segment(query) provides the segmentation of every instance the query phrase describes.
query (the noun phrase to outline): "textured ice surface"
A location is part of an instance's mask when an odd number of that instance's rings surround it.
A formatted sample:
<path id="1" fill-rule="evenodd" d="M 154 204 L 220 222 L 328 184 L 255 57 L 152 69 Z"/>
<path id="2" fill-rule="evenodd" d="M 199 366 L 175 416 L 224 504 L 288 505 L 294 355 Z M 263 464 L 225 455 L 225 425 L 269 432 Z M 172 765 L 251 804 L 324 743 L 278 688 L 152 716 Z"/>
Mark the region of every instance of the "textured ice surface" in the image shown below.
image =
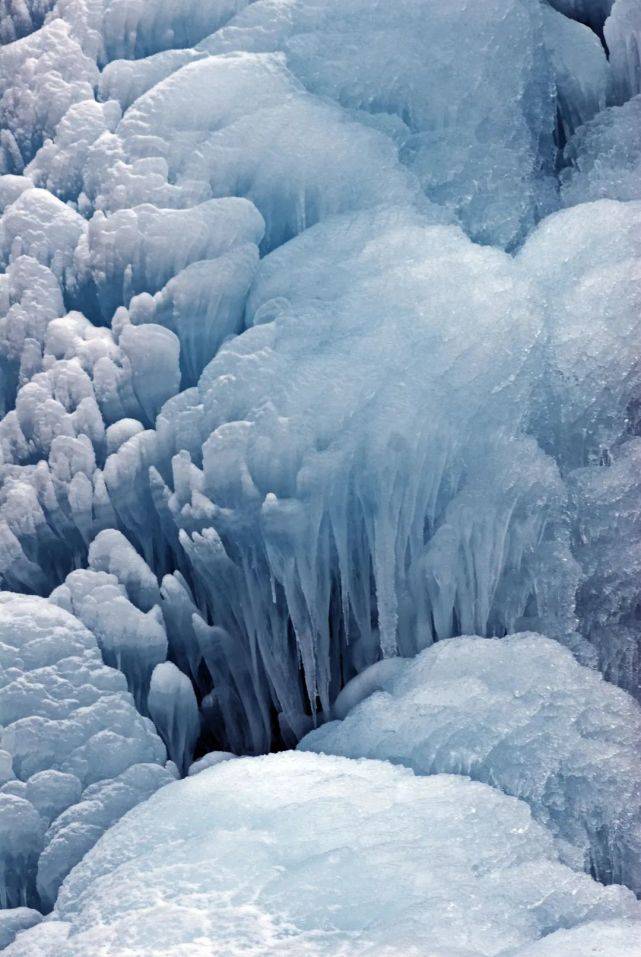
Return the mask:
<path id="1" fill-rule="evenodd" d="M 565 474 L 569 468 L 606 462 L 610 450 L 637 430 L 636 406 L 641 386 L 641 367 L 636 342 L 638 337 L 641 266 L 641 203 L 605 201 L 582 204 L 549 216 L 535 229 L 516 259 L 539 288 L 548 338 L 545 387 L 549 392 L 543 419 L 538 428 L 541 443 L 552 451 Z M 555 254 L 562 247 L 563 257 Z"/>
<path id="2" fill-rule="evenodd" d="M 57 125 L 71 105 L 82 100 L 93 98 L 93 87 L 99 76 L 95 64 L 83 51 L 68 24 L 63 20 L 57 19 L 38 30 L 14 42 L 0 48 L 0 173 L 20 173 L 47 136 L 52 137 Z"/>
<path id="3" fill-rule="evenodd" d="M 639 957 L 641 953 L 641 940 L 637 921 L 593 921 L 568 930 L 564 929 L 555 932 L 518 952 L 518 957 L 585 957 L 589 954 L 593 957 Z"/>
<path id="4" fill-rule="evenodd" d="M 10 944 L 18 932 L 33 926 L 42 919 L 41 913 L 33 909 L 26 907 L 18 907 L 8 909 L 0 910 L 0 950 Z"/>
<path id="5" fill-rule="evenodd" d="M 172 779 L 171 772 L 162 767 L 166 753 L 149 720 L 138 715 L 121 674 L 103 664 L 95 636 L 75 617 L 45 600 L 5 593 L 0 593 L 0 747 L 10 756 L 6 782 L 0 788 L 1 879 L 0 892 L 3 907 L 52 905 L 60 880 L 113 821 L 139 800 Z M 109 803 L 103 796 L 125 776 L 128 789 L 127 799 Z M 90 806 L 90 820 L 82 811 Z"/>
<path id="6" fill-rule="evenodd" d="M 459 3 L 443 5 L 433 0 L 404 0 L 393 5 L 365 0 L 315 0 L 311 2 L 264 0 L 250 5 L 201 47 L 212 52 L 246 51 L 284 51 L 289 69 L 314 93 L 330 97 L 359 116 L 361 111 L 372 113 L 396 133 L 405 161 L 416 173 L 431 199 L 457 211 L 472 234 L 482 240 L 507 245 L 532 223 L 537 211 L 553 203 L 551 174 L 553 161 L 554 89 L 553 70 L 542 38 L 543 28 L 539 4 L 497 0 L 472 7 Z M 451 63 L 465 59 L 465 70 L 452 70 Z"/>
<path id="7" fill-rule="evenodd" d="M 132 706 L 152 715 L 177 765 L 199 771 L 226 756 L 294 743 L 318 721 L 347 715 L 361 698 L 408 666 L 396 659 L 463 632 L 501 636 L 517 629 L 541 630 L 640 698 L 639 343 L 641 218 L 638 183 L 639 9 L 637 0 L 490 0 L 480 3 L 402 0 L 0 0 L 0 528 L 1 586 L 46 595 L 90 631 L 94 668 L 109 675 L 142 739 L 161 744 Z M 589 849 L 595 874 L 637 886 L 638 796 L 631 764 L 634 705 L 564 657 L 555 684 L 542 675 L 537 687 L 550 736 L 533 744 L 532 768 L 470 751 L 481 735 L 525 712 L 493 698 L 484 727 L 466 727 L 464 747 L 491 783 L 523 796 L 564 842 L 563 854 L 580 868 Z M 61 879 L 110 824 L 172 776 L 159 757 L 131 757 L 123 744 L 99 759 L 108 773 L 100 781 L 57 762 L 58 732 L 51 754 L 24 777 L 11 747 L 0 748 L 3 847 L 24 857 L 3 903 L 53 903 Z M 591 913 L 595 947 L 626 947 L 631 927 Z M 614 719 L 615 748 L 601 712 L 575 715 L 593 681 L 595 698 L 623 702 Z M 571 929 L 553 934 L 571 953 L 591 931 Z M 57 956 L 66 926 L 53 922 L 40 930 Z M 573 923 L 557 915 L 523 942 Z M 516 658 L 500 677 L 508 688 L 523 677 Z M 470 240 L 519 251 L 514 258 Z M 100 721 L 122 720 L 100 703 Z M 540 899 L 557 878 L 535 886 Z"/>
<path id="8" fill-rule="evenodd" d="M 486 786 L 447 774 L 425 779 L 385 763 L 294 753 L 227 762 L 163 789 L 117 824 L 72 873 L 60 893 L 52 921 L 18 938 L 6 957 L 83 957 L 97 950 L 106 957 L 126 952 L 142 957 L 212 953 L 269 955 L 437 954 L 441 957 L 480 957 L 514 952 L 560 927 L 572 928 L 586 921 L 607 920 L 618 934 L 629 931 L 641 913 L 632 893 L 619 887 L 606 888 L 560 864 L 551 836 L 531 818 L 527 806 Z"/>
<path id="9" fill-rule="evenodd" d="M 627 201 L 641 199 L 641 95 L 637 95 L 621 106 L 613 106 L 601 112 L 590 122 L 579 128 L 565 149 L 565 157 L 569 164 L 562 174 L 561 193 L 565 205 L 570 206 L 580 203 L 605 198 Z"/>
<path id="10" fill-rule="evenodd" d="M 525 634 L 494 640 L 464 637 L 438 643 L 414 660 L 394 661 L 391 670 L 382 673 L 381 664 L 373 666 L 372 682 L 367 682 L 368 671 L 357 677 L 353 695 L 348 684 L 338 700 L 340 716 L 352 705 L 344 720 L 331 722 L 308 734 L 299 748 L 352 757 L 379 758 L 406 765 L 421 774 L 448 772 L 469 775 L 528 802 L 536 818 L 579 852 L 569 857 L 580 862 L 602 881 L 624 883 L 641 890 L 639 821 L 641 817 L 641 708 L 624 692 L 605 682 L 598 671 L 580 666 L 568 650 L 542 636 Z"/>

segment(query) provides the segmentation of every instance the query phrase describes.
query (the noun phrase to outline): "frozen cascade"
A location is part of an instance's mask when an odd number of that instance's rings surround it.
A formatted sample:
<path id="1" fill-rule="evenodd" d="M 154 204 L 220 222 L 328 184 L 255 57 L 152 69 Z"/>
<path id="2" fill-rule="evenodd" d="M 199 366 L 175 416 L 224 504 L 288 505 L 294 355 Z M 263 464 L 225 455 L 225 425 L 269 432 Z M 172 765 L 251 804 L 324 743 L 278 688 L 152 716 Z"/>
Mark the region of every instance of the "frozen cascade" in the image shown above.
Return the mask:
<path id="1" fill-rule="evenodd" d="M 637 0 L 490 0 L 481 4 L 408 0 L 0 0 L 0 585 L 38 598 L 3 593 L 0 605 L 0 749 L 1 941 L 36 922 L 34 907 L 51 910 L 65 876 L 122 815 L 180 774 L 192 776 L 182 795 L 266 785 L 248 812 L 270 822 L 280 808 L 268 789 L 298 788 L 305 777 L 335 797 L 343 775 L 367 803 L 372 786 L 398 794 L 401 769 L 295 755 L 251 763 L 229 757 L 340 737 L 345 755 L 387 758 L 433 776 L 406 786 L 438 804 L 440 787 L 466 802 L 464 782 L 444 784 L 440 771 L 471 775 L 490 785 L 468 798 L 511 819 L 504 791 L 530 804 L 540 849 L 556 840 L 553 870 L 529 857 L 477 887 L 484 842 L 473 843 L 461 896 L 476 895 L 479 931 L 467 910 L 459 938 L 452 896 L 438 897 L 446 957 L 580 953 L 586 939 L 628 957 L 639 915 L 620 888 L 603 889 L 579 870 L 640 890 L 637 704 L 641 691 L 640 367 L 638 356 L 641 266 L 639 8 Z M 260 952 L 339 953 L 367 923 L 372 898 L 351 899 L 370 866 L 362 857 L 341 878 L 340 850 L 328 845 L 329 869 L 314 871 L 307 846 L 282 872 L 294 912 L 271 899 L 242 926 Z M 103 948 L 90 929 L 112 874 L 88 862 L 74 869 L 53 920 L 20 934 L 40 957 Z M 389 908 L 369 944 L 379 957 L 401 941 L 417 947 L 434 914 L 398 923 L 394 892 L 413 883 L 416 865 L 402 854 L 391 865 Z M 337 880 L 353 916 L 324 940 L 296 872 L 322 888 Z M 176 908 L 175 946 L 188 954 L 181 928 L 200 926 L 187 892 Z M 432 735 L 414 718 L 411 674 L 422 672 Z M 203 932 L 233 948 L 239 924 L 223 910 Z M 435 837 L 420 819 L 412 832 L 417 861 Z M 322 831 L 317 794 L 303 801 L 310 828 Z M 551 910 L 522 925 L 530 901 L 547 900 Z M 464 847 L 471 817 L 453 824 L 452 845 Z M 509 903 L 493 904 L 502 881 L 515 889 Z M 117 916 L 104 951 L 120 946 Z M 358 715 L 371 715 L 363 749 Z M 395 731 L 408 707 L 407 740 Z M 243 842 L 228 845 L 242 864 Z M 548 898 L 560 880 L 568 895 Z"/>

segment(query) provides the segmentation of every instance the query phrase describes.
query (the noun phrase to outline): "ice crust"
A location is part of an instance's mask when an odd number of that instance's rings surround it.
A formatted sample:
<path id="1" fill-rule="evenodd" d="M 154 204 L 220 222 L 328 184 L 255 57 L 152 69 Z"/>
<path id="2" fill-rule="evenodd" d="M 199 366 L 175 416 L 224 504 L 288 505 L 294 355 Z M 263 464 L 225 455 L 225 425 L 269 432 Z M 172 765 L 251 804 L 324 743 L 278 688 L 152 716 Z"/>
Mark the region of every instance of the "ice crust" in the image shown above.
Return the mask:
<path id="1" fill-rule="evenodd" d="M 80 957 L 97 950 L 106 957 L 127 951 L 139 957 L 212 953 L 269 955 L 437 954 L 441 957 L 516 955 L 543 935 L 597 921 L 606 922 L 610 934 L 630 936 L 639 922 L 639 906 L 631 893 L 619 887 L 606 888 L 560 863 L 550 835 L 532 819 L 526 805 L 482 784 L 446 774 L 423 779 L 387 763 L 292 753 L 225 762 L 163 789 L 116 824 L 66 880 L 51 920 L 20 936 L 6 957 Z"/>

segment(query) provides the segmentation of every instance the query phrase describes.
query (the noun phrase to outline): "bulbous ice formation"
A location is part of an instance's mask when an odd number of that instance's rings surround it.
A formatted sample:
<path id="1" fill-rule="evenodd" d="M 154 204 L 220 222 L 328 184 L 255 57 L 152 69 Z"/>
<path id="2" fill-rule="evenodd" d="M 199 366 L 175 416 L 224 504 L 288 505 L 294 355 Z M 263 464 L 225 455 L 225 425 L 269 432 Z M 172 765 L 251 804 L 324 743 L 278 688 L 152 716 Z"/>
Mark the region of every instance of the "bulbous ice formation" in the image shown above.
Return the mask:
<path id="1" fill-rule="evenodd" d="M 0 592 L 0 747 L 9 754 L 9 772 L 0 789 L 0 896 L 3 907 L 51 907 L 61 880 L 118 815 L 173 778 L 171 771 L 164 768 L 165 750 L 149 720 L 138 715 L 121 674 L 103 664 L 95 637 L 71 614 L 40 598 L 23 597 Z M 97 808 L 98 793 L 124 777 L 129 781 L 129 798 L 83 824 L 81 808 Z M 63 848 L 59 831 L 72 819 L 75 823 L 72 841 Z M 44 860 L 46 877 L 42 885 L 41 867 Z M 55 853 L 55 871 L 49 863 Z"/>
<path id="2" fill-rule="evenodd" d="M 641 816 L 641 779 L 640 768 L 641 708 L 624 692 L 605 682 L 598 671 L 578 665 L 570 651 L 541 636 L 524 634 L 493 640 L 463 637 L 440 642 L 413 660 L 395 660 L 391 671 L 381 674 L 380 665 L 373 665 L 372 684 L 367 688 L 367 671 L 355 679 L 354 695 L 348 684 L 339 697 L 341 721 L 333 721 L 308 734 L 299 745 L 300 749 L 347 756 L 385 759 L 408 766 L 418 774 L 457 773 L 488 783 L 529 803 L 535 817 L 568 845 L 567 854 L 603 882 L 625 883 L 641 892 L 641 847 L 638 823 Z"/>

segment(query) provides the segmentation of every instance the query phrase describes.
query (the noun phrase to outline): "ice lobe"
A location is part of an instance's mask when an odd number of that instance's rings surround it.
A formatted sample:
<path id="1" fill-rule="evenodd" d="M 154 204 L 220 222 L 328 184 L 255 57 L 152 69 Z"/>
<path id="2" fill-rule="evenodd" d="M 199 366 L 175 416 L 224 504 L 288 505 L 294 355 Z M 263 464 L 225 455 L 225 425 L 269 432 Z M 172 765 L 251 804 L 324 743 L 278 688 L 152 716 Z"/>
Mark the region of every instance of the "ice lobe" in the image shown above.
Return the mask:
<path id="1" fill-rule="evenodd" d="M 26 168 L 25 173 L 33 180 L 34 184 L 47 189 L 64 201 L 72 201 L 78 198 L 84 189 L 84 173 L 91 147 L 105 133 L 113 132 L 121 116 L 121 110 L 115 101 L 99 103 L 91 98 L 71 105 L 59 122 L 52 139 L 47 139 Z"/>
<path id="2" fill-rule="evenodd" d="M 69 25 L 63 20 L 55 19 L 34 33 L 0 47 L 0 173 L 20 173 L 41 145 L 45 137 L 52 137 L 57 125 L 72 104 L 87 99 L 93 99 L 93 90 L 98 78 L 98 71 L 94 62 L 84 54 Z"/>
<path id="3" fill-rule="evenodd" d="M 138 59 L 171 48 L 186 48 L 194 46 L 200 40 L 216 30 L 247 5 L 250 0 L 125 0 L 57 0 L 51 16 L 62 18 L 69 26 L 86 53 L 102 66 L 114 59 Z"/>
<path id="4" fill-rule="evenodd" d="M 45 910 L 51 909 L 63 880 L 108 829 L 134 806 L 148 799 L 155 791 L 171 782 L 176 776 L 176 769 L 169 765 L 165 767 L 157 764 L 143 763 L 133 765 L 115 777 L 96 782 L 84 789 L 80 800 L 66 808 L 51 824 L 45 836 L 45 845 L 38 862 L 37 887 L 41 903 Z"/>
<path id="5" fill-rule="evenodd" d="M 0 911 L 0 950 L 8 946 L 20 931 L 33 926 L 41 921 L 42 917 L 41 913 L 33 909 L 26 907 L 17 907 Z"/>
<path id="6" fill-rule="evenodd" d="M 75 289 L 74 253 L 80 238 L 87 228 L 85 220 L 69 206 L 45 189 L 33 188 L 24 190 L 5 211 L 0 220 L 0 256 L 5 266 L 20 256 L 30 256 L 43 265 L 49 267 L 67 294 L 72 296 Z"/>
<path id="7" fill-rule="evenodd" d="M 459 773 L 487 783 L 528 802 L 535 817 L 568 845 L 566 853 L 604 883 L 624 883 L 641 891 L 639 819 L 641 815 L 641 780 L 640 769 L 641 709 L 625 692 L 605 682 L 599 672 L 579 665 L 568 650 L 540 635 L 522 634 L 499 639 L 455 638 L 439 643 L 412 660 L 400 661 L 389 675 L 376 674 L 377 691 L 352 707 L 343 721 L 330 722 L 306 736 L 298 746 L 302 749 L 347 756 L 385 759 L 410 767 L 418 774 Z M 368 672 L 354 680 L 362 685 Z M 349 695 L 350 684 L 341 693 Z"/>
<path id="8" fill-rule="evenodd" d="M 0 895 L 3 907 L 51 906 L 59 881 L 118 814 L 94 821 L 91 833 L 84 831 L 83 850 L 76 856 L 58 856 L 56 878 L 47 880 L 47 895 L 42 899 L 36 881 L 39 859 L 53 840 L 49 825 L 62 815 L 77 817 L 75 809 L 88 800 L 87 789 L 98 783 L 104 785 L 126 773 L 131 782 L 129 803 L 120 813 L 153 791 L 142 779 L 151 776 L 157 787 L 172 779 L 171 772 L 162 767 L 166 752 L 151 723 L 136 712 L 122 675 L 103 663 L 95 637 L 78 619 L 47 600 L 0 592 L 0 746 L 9 756 L 9 771 L 0 789 L 1 874 Z M 152 772 L 134 770 L 152 765 Z"/>
<path id="9" fill-rule="evenodd" d="M 125 588 L 113 574 L 80 569 L 69 574 L 64 583 L 51 593 L 50 600 L 72 613 L 88 627 L 95 635 L 106 663 L 124 673 L 129 688 L 139 709 L 145 712 L 147 708 L 147 696 L 152 672 L 156 665 L 167 658 L 167 638 L 160 609 L 156 605 L 145 613 L 135 606 L 129 599 Z"/>
<path id="10" fill-rule="evenodd" d="M 60 286 L 51 270 L 37 262 L 33 257 L 21 256 L 13 261 L 0 276 L 0 392 L 3 416 L 13 408 L 19 387 L 25 384 L 40 364 L 41 349 L 49 322 L 63 314 L 64 308 Z"/>
<path id="11" fill-rule="evenodd" d="M 641 366 L 636 345 L 639 333 L 639 281 L 641 277 L 641 202 L 624 203 L 605 200 L 568 209 L 550 216 L 537 227 L 517 257 L 517 261 L 539 288 L 546 317 L 548 368 L 544 376 L 549 393 L 544 421 L 535 426 L 543 446 L 552 450 L 565 475 L 571 468 L 606 462 L 612 449 L 636 430 L 635 410 L 641 393 Z M 555 254 L 562 247 L 563 258 Z"/>
<path id="12" fill-rule="evenodd" d="M 209 201 L 186 210 L 159 209 L 148 203 L 105 216 L 99 211 L 92 218 L 87 232 L 75 253 L 76 267 L 81 276 L 85 270 L 95 286 L 97 301 L 103 322 L 108 322 L 119 305 L 127 305 L 133 296 L 142 292 L 156 293 L 171 279 L 192 263 L 202 260 L 215 259 L 239 244 L 257 244 L 262 237 L 264 226 L 262 218 L 253 205 L 243 198 L 230 197 Z M 171 237 L 180 237 L 179 241 L 171 241 Z"/>
<path id="13" fill-rule="evenodd" d="M 207 57 L 188 64 L 150 89 L 127 110 L 116 132 L 130 163 L 145 159 L 165 162 L 172 183 L 199 182 L 207 184 L 215 196 L 243 196 L 253 201 L 267 221 L 263 249 L 270 250 L 330 214 L 383 203 L 410 202 L 419 191 L 416 182 L 398 163 L 397 149 L 388 137 L 355 121 L 335 104 L 308 94 L 286 67 L 282 54 L 239 54 Z"/>
<path id="14" fill-rule="evenodd" d="M 624 928 L 639 918 L 639 906 L 630 892 L 618 887 L 606 888 L 560 864 L 550 835 L 532 819 L 526 805 L 478 783 L 445 774 L 425 779 L 390 764 L 296 753 L 225 762 L 161 790 L 117 824 L 71 874 L 60 893 L 51 921 L 20 936 L 6 957 L 79 957 L 95 950 L 109 957 L 128 949 L 158 957 L 178 952 L 189 957 L 207 948 L 226 953 L 337 955 L 424 952 L 471 957 L 513 953 L 560 927 L 573 928 L 587 921 L 608 921 Z"/>

